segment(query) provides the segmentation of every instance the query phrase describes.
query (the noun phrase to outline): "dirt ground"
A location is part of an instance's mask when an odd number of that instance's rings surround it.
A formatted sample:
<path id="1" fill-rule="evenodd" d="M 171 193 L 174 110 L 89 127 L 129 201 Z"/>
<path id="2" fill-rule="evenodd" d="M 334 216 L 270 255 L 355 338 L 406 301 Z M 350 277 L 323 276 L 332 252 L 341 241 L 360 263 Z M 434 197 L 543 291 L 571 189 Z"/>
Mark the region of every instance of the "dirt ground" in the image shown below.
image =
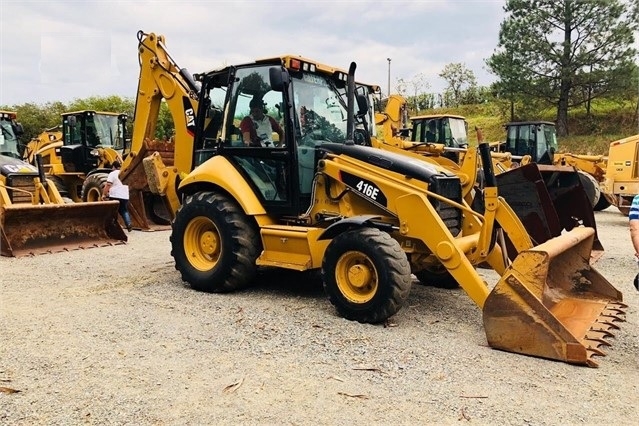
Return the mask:
<path id="1" fill-rule="evenodd" d="M 494 350 L 487 346 L 480 311 L 462 290 L 443 290 L 414 284 L 407 306 L 385 325 L 364 325 L 339 318 L 316 282 L 291 274 L 262 276 L 251 289 L 231 294 L 207 294 L 194 291 L 182 282 L 170 255 L 169 232 L 133 232 L 125 245 L 15 259 L 0 258 L 0 424 L 15 425 L 55 424 L 162 425 L 185 424 L 272 424 L 295 425 L 326 424 L 509 424 L 516 425 L 601 424 L 632 425 L 639 423 L 639 326 L 639 294 L 631 284 L 638 267 L 633 263 L 626 218 L 612 208 L 596 214 L 600 238 L 606 251 L 595 268 L 624 294 L 628 318 L 595 369 Z M 498 281 L 495 273 L 480 271 L 491 286 Z"/>

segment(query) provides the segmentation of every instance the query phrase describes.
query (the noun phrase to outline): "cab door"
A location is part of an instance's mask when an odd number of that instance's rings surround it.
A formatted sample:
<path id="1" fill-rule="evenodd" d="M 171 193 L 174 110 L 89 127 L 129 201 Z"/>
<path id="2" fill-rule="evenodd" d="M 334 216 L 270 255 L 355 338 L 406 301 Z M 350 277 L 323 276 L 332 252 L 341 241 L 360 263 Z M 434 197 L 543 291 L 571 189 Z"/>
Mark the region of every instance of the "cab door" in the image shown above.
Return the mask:
<path id="1" fill-rule="evenodd" d="M 298 174 L 295 165 L 293 127 L 285 103 L 285 94 L 271 89 L 269 81 L 269 70 L 274 64 L 268 65 L 255 65 L 233 69 L 228 79 L 231 83 L 226 87 L 218 87 L 214 84 L 204 89 L 208 98 L 205 102 L 221 116 L 222 122 L 215 136 L 204 130 L 204 141 L 202 145 L 215 145 L 215 155 L 223 155 L 235 166 L 252 188 L 269 214 L 280 216 L 298 216 L 300 212 Z M 262 143 L 253 143 L 244 140 L 246 131 L 252 126 L 258 127 L 253 120 L 251 112 L 251 102 L 255 99 L 261 99 L 263 103 L 263 114 L 271 124 L 270 135 L 264 135 L 263 125 L 260 132 Z"/>

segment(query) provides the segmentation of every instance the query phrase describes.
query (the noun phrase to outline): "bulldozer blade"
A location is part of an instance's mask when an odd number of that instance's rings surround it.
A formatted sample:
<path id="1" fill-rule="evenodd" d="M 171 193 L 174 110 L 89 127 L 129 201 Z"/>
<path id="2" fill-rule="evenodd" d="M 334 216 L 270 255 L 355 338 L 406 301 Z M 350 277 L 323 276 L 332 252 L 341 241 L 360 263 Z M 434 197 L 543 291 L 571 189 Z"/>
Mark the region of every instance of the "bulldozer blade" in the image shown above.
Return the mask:
<path id="1" fill-rule="evenodd" d="M 497 349 L 593 367 L 599 366 L 593 356 L 605 356 L 602 348 L 611 345 L 603 339 L 611 337 L 625 319 L 625 306 L 622 302 L 622 294 L 594 269 L 589 262 L 589 254 L 594 236 L 593 228 L 578 227 L 529 250 L 521 252 L 508 268 L 487 298 L 483 308 L 483 320 L 489 346 Z"/>
<path id="2" fill-rule="evenodd" d="M 62 204 L 42 204 L 38 205 L 24 204 L 7 205 L 0 208 L 1 240 L 1 252 L 3 256 L 15 257 L 28 256 L 64 251 L 122 244 L 127 241 L 127 237 L 122 228 L 117 222 L 117 211 L 119 203 L 115 200 L 106 202 L 93 202 Z"/>
<path id="3" fill-rule="evenodd" d="M 531 163 L 500 174 L 496 176 L 499 193 L 513 209 L 522 222 L 528 233 L 535 243 L 540 244 L 580 225 L 593 228 L 595 232 L 590 255 L 590 263 L 594 264 L 603 254 L 604 249 L 597 235 L 594 211 L 576 171 L 572 167 L 539 165 Z M 508 251 L 514 253 L 513 249 Z"/>

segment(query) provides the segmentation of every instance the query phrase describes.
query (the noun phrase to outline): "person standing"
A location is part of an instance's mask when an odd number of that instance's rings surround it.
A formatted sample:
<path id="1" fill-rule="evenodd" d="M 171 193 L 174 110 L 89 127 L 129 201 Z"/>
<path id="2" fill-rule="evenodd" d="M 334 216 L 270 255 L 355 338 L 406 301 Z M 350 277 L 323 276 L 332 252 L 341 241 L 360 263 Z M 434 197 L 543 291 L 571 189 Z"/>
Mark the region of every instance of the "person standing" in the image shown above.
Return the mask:
<path id="1" fill-rule="evenodd" d="M 639 266 L 639 194 L 634 197 L 630 208 L 629 215 L 629 226 L 631 239 L 635 253 L 635 260 Z M 639 291 L 639 272 L 634 279 L 634 285 Z"/>
<path id="2" fill-rule="evenodd" d="M 129 193 L 128 185 L 124 185 L 119 178 L 121 163 L 116 159 L 112 164 L 112 170 L 108 175 L 106 184 L 103 191 L 102 198 L 104 200 L 115 200 L 119 201 L 119 206 L 118 211 L 123 220 L 128 231 L 131 232 L 132 228 L 130 215 L 128 211 Z"/>

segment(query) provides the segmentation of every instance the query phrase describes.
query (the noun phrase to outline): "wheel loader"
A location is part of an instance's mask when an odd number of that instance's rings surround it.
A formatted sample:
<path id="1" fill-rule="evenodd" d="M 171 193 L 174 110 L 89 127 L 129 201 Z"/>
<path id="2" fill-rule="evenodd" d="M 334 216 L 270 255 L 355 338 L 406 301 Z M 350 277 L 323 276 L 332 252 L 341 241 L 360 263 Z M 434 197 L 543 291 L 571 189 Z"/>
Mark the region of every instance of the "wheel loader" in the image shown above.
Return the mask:
<path id="1" fill-rule="evenodd" d="M 490 143 L 491 159 L 500 193 L 519 217 L 532 239 L 538 244 L 542 243 L 580 224 L 595 229 L 591 262 L 595 263 L 603 254 L 603 247 L 596 234 L 596 225 L 592 203 L 584 186 L 590 184 L 589 188 L 597 188 L 596 184 L 569 166 L 535 164 L 531 162 L 529 157 L 522 159 L 509 152 L 498 152 L 498 144 Z M 463 164 L 467 149 L 467 123 L 463 117 L 445 114 L 411 117 L 412 125 L 409 137 L 398 137 L 396 129 L 406 126 L 396 120 L 404 116 L 400 111 L 405 108 L 405 99 L 398 95 L 391 95 L 393 101 L 387 103 L 386 110 L 382 113 L 376 113 L 375 122 L 382 127 L 382 138 L 373 138 L 373 145 L 379 148 L 395 151 L 402 151 L 410 155 L 421 156 L 433 158 L 450 168 L 455 166 L 450 163 Z M 466 182 L 471 180 L 467 177 L 474 172 L 472 167 L 464 171 Z M 365 92 L 373 91 L 373 86 L 360 85 Z M 481 171 L 476 181 L 482 185 Z M 507 245 L 513 246 L 506 236 Z"/>
<path id="2" fill-rule="evenodd" d="M 0 140 L 0 255 L 17 257 L 119 244 L 126 242 L 127 238 L 117 221 L 118 202 L 114 201 L 104 202 L 66 203 L 53 182 L 46 178 L 40 155 L 35 155 L 37 167 L 21 160 L 18 150 L 18 140 L 22 127 L 15 121 L 16 115 L 12 112 L 0 112 L 0 125 L 3 131 Z"/>
<path id="3" fill-rule="evenodd" d="M 23 160 L 35 165 L 35 155 L 41 154 L 47 177 L 53 182 L 63 198 L 74 202 L 99 201 L 113 162 L 117 159 L 121 164 L 125 147 L 127 114 L 81 110 L 62 114 L 62 125 L 46 130 L 27 144 L 23 154 Z"/>

